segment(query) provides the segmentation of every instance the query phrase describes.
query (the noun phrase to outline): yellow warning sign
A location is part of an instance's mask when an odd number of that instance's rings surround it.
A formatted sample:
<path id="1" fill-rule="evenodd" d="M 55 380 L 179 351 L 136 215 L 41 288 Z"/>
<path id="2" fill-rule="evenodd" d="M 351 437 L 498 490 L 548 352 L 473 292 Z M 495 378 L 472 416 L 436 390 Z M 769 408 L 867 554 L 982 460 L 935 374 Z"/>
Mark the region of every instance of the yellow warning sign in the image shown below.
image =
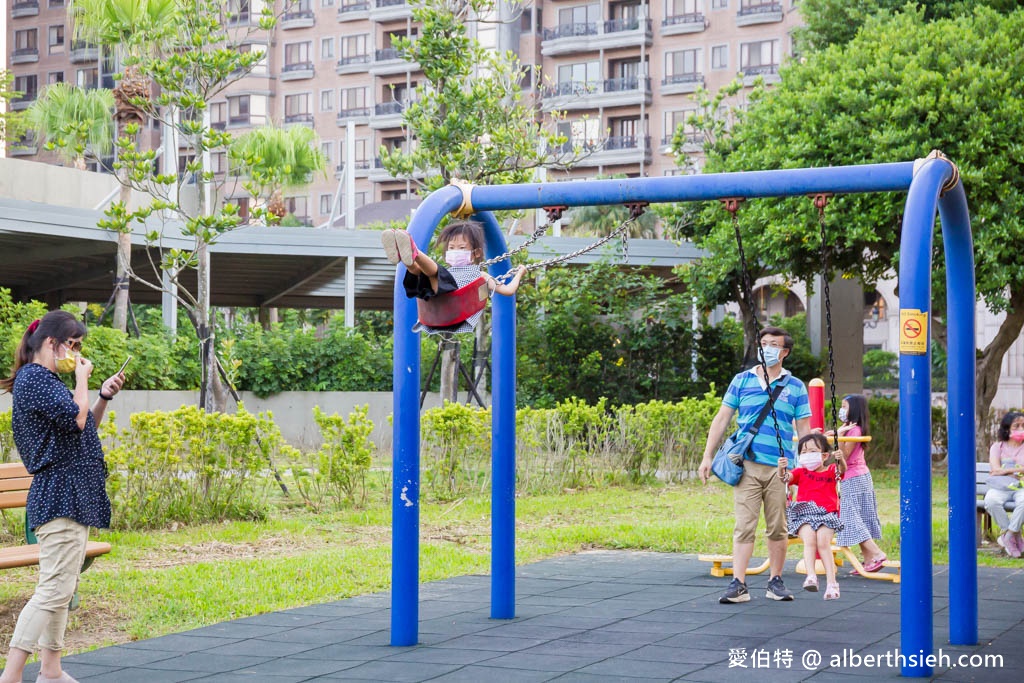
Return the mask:
<path id="1" fill-rule="evenodd" d="M 900 353 L 912 355 L 926 355 L 928 350 L 928 313 L 917 309 L 900 309 L 900 325 L 899 348 Z"/>

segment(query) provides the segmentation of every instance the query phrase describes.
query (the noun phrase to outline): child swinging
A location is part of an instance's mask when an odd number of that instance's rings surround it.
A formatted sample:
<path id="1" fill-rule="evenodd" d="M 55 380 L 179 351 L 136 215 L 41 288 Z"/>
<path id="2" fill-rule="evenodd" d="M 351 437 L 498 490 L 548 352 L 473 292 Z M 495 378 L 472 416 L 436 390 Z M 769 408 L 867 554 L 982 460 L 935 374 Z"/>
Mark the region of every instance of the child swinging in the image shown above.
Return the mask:
<path id="1" fill-rule="evenodd" d="M 457 221 L 446 226 L 437 238 L 444 247 L 446 266 L 439 264 L 418 249 L 411 235 L 405 230 L 385 230 L 382 235 L 382 244 L 388 261 L 393 264 L 403 263 L 407 269 L 403 282 L 407 297 L 421 299 L 420 320 L 412 329 L 416 332 L 425 331 L 430 334 L 467 332 L 473 330 L 482 314 L 487 292 L 511 296 L 516 292 L 526 271 L 525 265 L 517 267 L 514 277 L 507 283 L 501 283 L 480 268 L 479 264 L 483 259 L 484 235 L 481 225 L 473 221 Z M 423 302 L 433 300 L 440 302 L 442 296 L 461 296 L 460 290 L 473 286 L 479 280 L 481 296 L 470 299 L 469 305 L 448 315 L 448 319 L 425 316 Z"/>

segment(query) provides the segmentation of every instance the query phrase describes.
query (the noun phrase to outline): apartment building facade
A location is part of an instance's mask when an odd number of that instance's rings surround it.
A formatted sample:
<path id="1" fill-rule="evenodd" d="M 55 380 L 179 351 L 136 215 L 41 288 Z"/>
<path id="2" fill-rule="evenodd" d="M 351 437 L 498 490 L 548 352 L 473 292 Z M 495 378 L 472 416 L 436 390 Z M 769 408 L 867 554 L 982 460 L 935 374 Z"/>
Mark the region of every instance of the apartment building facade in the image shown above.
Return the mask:
<path id="1" fill-rule="evenodd" d="M 552 181 L 598 175 L 658 176 L 682 173 L 669 149 L 673 132 L 695 107 L 692 96 L 699 85 L 714 92 L 740 74 L 748 84 L 758 75 L 773 83 L 785 58 L 792 53 L 792 31 L 800 22 L 793 0 L 548 0 L 527 5 L 498 7 L 498 16 L 470 26 L 483 46 L 517 52 L 522 63 L 539 68 L 523 77 L 524 96 L 533 100 L 542 116 L 555 110 L 566 114 L 557 125 L 573 145 L 588 152 L 573 170 L 548 176 Z M 268 122 L 313 127 L 329 163 L 329 172 L 288 197 L 289 211 L 302 221 L 318 226 L 328 219 L 344 169 L 353 173 L 356 205 L 415 196 L 418 178 L 393 179 L 380 163 L 379 148 L 404 149 L 415 143 L 401 126 L 402 113 L 423 78 L 418 66 L 399 58 L 393 37 L 418 35 L 407 0 L 296 0 L 275 5 L 280 19 L 270 41 L 257 30 L 238 43 L 238 50 L 265 50 L 266 59 L 210 106 L 211 125 L 239 133 Z M 112 87 L 116 62 L 93 46 L 71 44 L 65 0 L 10 0 L 7 31 L 9 67 L 15 76 L 15 87 L 24 93 L 12 106 L 26 109 L 47 84 L 65 80 L 81 87 Z M 261 0 L 230 0 L 234 23 L 243 28 L 258 22 Z M 9 155 L 57 162 L 30 139 L 9 143 Z M 248 206 L 240 181 L 228 182 L 226 196 Z M 210 161 L 214 172 L 229 174 L 227 159 L 216 155 Z M 700 144 L 695 135 L 686 150 L 699 158 Z M 352 145 L 345 139 L 354 130 Z"/>

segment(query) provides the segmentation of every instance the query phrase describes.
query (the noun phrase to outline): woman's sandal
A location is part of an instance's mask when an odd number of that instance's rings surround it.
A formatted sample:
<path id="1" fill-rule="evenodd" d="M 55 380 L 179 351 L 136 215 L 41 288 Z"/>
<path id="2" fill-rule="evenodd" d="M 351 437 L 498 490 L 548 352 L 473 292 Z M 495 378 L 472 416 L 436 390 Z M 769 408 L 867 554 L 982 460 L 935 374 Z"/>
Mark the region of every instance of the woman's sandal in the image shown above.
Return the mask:
<path id="1" fill-rule="evenodd" d="M 840 598 L 840 592 L 838 584 L 834 583 L 829 583 L 824 594 L 824 600 L 835 600 Z"/>

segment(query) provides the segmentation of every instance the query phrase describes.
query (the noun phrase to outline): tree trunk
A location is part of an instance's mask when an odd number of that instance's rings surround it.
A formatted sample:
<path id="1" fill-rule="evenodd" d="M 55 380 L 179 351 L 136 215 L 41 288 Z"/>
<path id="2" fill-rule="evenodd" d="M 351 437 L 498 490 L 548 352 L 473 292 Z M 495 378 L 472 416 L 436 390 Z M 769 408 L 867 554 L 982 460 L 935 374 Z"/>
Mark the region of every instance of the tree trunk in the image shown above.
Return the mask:
<path id="1" fill-rule="evenodd" d="M 113 323 L 114 328 L 123 332 L 127 331 L 128 310 L 130 285 L 129 276 L 131 257 L 131 234 L 119 232 L 117 238 L 117 259 Z M 126 185 L 121 185 L 120 200 L 127 206 L 131 193 L 131 188 Z"/>
<path id="2" fill-rule="evenodd" d="M 442 403 L 447 400 L 453 403 L 458 403 L 458 377 L 459 345 L 457 341 L 446 341 L 442 343 L 441 349 L 440 386 L 440 394 Z"/>
<path id="3" fill-rule="evenodd" d="M 1008 313 L 1000 326 L 994 339 L 985 347 L 976 366 L 976 413 L 978 426 L 986 424 L 991 405 L 997 390 L 1002 367 L 1002 362 L 1005 354 L 1020 335 L 1024 322 L 1024 289 L 1011 291 Z"/>
<path id="4" fill-rule="evenodd" d="M 197 300 L 196 315 L 201 357 L 201 373 L 200 404 L 204 411 L 211 412 L 222 410 L 224 403 L 216 366 L 216 353 L 214 329 L 212 323 L 210 300 L 210 259 L 209 246 L 201 241 L 196 249 L 197 265 Z"/>

